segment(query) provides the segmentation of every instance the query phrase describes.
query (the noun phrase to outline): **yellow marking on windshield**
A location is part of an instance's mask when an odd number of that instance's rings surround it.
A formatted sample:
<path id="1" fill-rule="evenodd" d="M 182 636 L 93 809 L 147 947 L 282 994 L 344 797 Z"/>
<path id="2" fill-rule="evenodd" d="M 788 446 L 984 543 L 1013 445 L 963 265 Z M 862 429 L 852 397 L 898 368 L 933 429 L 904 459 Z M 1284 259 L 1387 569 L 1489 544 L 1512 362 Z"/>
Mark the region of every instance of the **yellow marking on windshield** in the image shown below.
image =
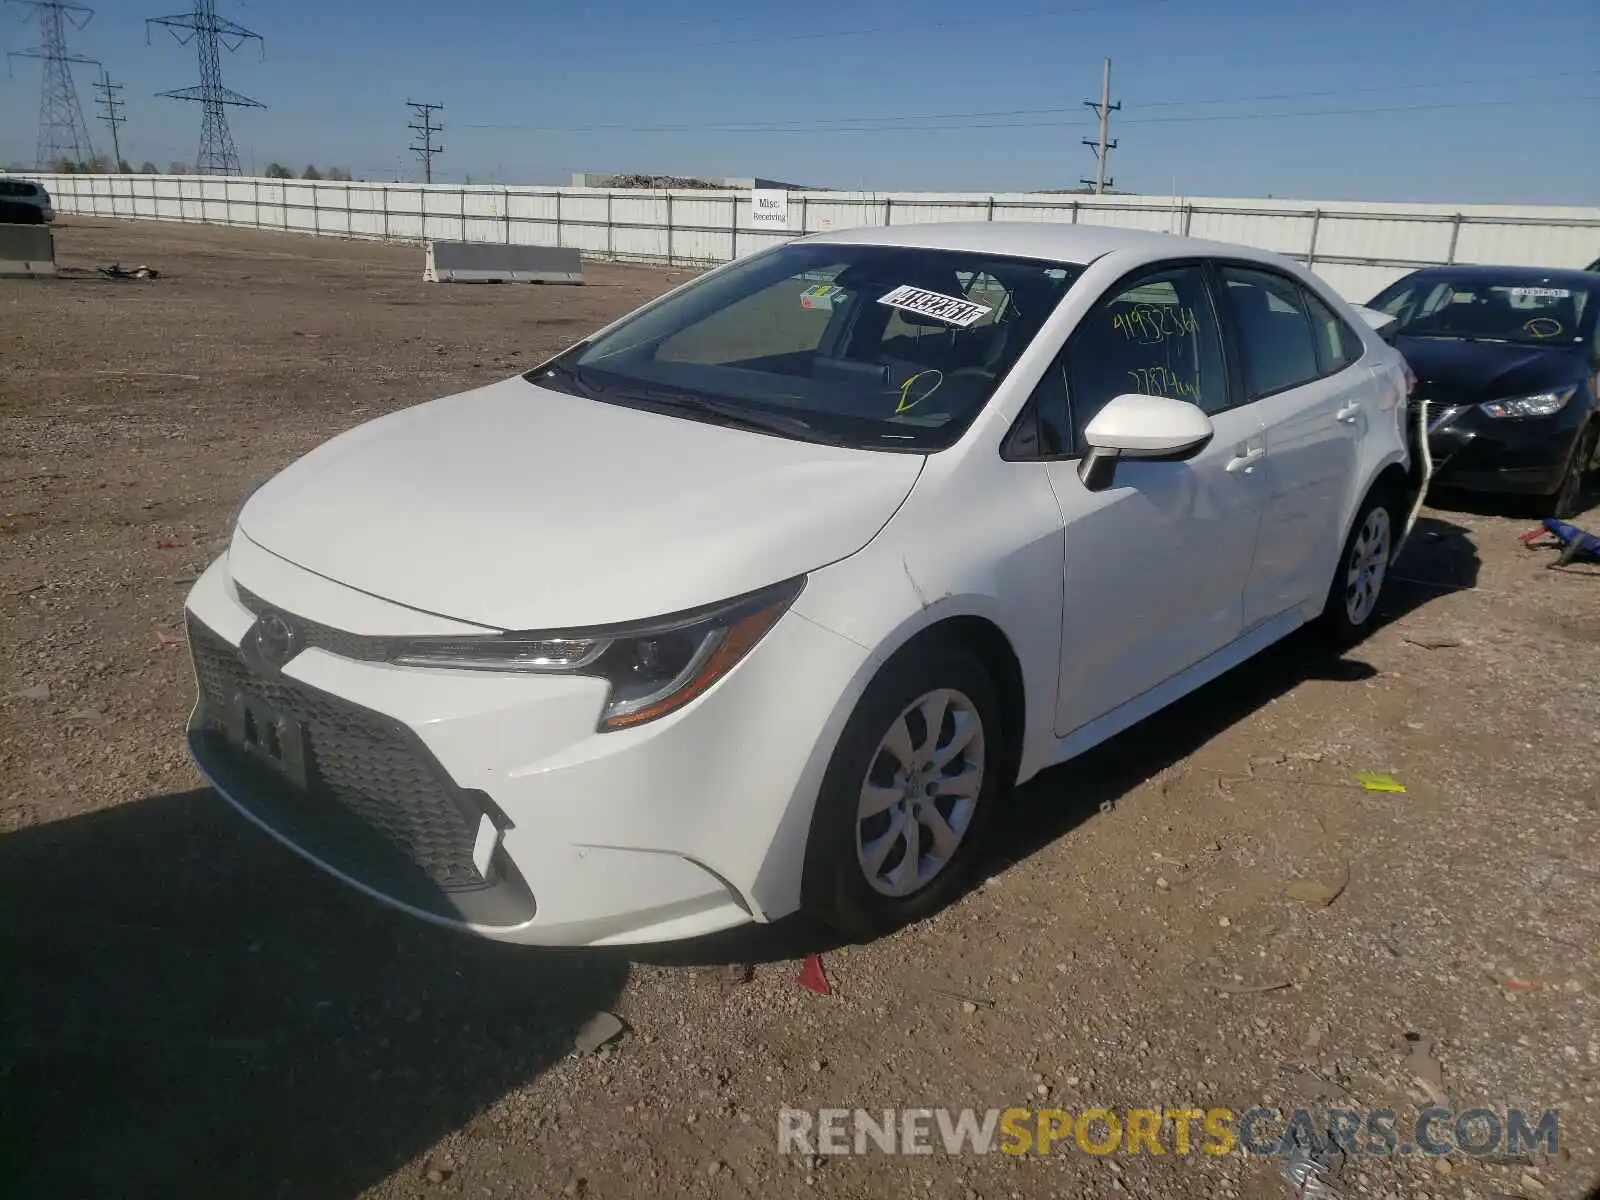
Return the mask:
<path id="1" fill-rule="evenodd" d="M 927 369 L 918 372 L 907 379 L 900 389 L 900 398 L 895 411 L 896 415 L 906 412 L 931 396 L 942 385 L 943 372 L 937 369 Z M 909 392 L 916 381 L 930 374 L 940 376 L 927 391 L 913 400 L 908 399 Z"/>

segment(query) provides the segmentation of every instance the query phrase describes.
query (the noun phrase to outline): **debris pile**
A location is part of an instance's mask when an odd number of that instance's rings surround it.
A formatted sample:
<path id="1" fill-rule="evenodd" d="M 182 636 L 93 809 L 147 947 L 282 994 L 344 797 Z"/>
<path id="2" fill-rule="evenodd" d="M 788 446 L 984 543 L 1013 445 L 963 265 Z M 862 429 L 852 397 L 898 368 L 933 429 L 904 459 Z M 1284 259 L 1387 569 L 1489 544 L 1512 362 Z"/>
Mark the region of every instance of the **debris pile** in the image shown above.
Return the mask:
<path id="1" fill-rule="evenodd" d="M 154 279 L 159 278 L 159 272 L 147 265 L 142 264 L 131 269 L 125 268 L 119 262 L 108 266 L 102 266 L 97 269 L 100 274 L 109 278 L 120 279 Z"/>
<path id="2" fill-rule="evenodd" d="M 607 177 L 600 186 L 611 188 L 665 189 L 729 190 L 725 184 L 696 178 L 690 178 L 665 175 L 622 174 Z"/>

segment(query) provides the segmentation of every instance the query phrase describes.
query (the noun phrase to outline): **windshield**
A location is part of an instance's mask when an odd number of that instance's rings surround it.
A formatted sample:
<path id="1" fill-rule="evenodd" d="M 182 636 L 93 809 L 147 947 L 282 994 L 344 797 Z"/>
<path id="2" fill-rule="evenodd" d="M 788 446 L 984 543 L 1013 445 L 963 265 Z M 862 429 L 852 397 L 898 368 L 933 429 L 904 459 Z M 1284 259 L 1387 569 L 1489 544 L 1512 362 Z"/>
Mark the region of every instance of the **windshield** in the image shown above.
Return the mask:
<path id="1" fill-rule="evenodd" d="M 1447 278 L 1423 275 L 1400 281 L 1377 296 L 1368 306 L 1398 318 L 1394 332 L 1403 336 L 1542 345 L 1570 345 L 1584 342 L 1599 303 L 1600 279 L 1592 286 L 1574 287 L 1565 282 L 1554 283 L 1535 270 L 1522 279 L 1502 272 L 1482 276 L 1454 275 Z"/>
<path id="2" fill-rule="evenodd" d="M 529 375 L 540 385 L 608 401 L 824 442 L 870 448 L 932 450 L 951 445 L 968 426 L 1082 270 L 1082 266 L 917 248 L 791 243 L 711 275 Z"/>

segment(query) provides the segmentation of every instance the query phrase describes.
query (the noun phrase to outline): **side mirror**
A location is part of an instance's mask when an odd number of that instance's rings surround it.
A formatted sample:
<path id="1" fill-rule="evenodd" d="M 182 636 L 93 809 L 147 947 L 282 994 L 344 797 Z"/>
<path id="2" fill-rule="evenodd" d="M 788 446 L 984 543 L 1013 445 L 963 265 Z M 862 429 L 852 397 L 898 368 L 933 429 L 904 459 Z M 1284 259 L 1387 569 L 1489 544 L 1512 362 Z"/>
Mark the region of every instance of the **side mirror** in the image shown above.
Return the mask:
<path id="1" fill-rule="evenodd" d="M 1113 482 L 1117 462 L 1123 458 L 1162 461 L 1184 461 L 1200 453 L 1212 440 L 1215 430 L 1206 413 L 1191 402 L 1168 397 L 1130 393 L 1113 397 L 1089 423 L 1083 434 L 1091 450 L 1078 467 L 1080 479 L 1089 490 L 1103 490 Z"/>

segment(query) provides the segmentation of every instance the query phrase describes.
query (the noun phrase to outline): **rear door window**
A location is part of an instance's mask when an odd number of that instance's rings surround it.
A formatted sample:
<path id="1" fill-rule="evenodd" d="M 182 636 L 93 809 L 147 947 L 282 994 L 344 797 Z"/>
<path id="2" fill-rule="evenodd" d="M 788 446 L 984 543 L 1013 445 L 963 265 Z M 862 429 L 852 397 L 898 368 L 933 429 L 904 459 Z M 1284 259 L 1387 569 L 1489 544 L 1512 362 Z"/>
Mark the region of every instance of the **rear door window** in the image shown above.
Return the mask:
<path id="1" fill-rule="evenodd" d="M 1355 331 L 1314 293 L 1302 288 L 1301 295 L 1311 319 L 1316 337 L 1317 352 L 1322 374 L 1327 375 L 1335 373 L 1356 362 L 1364 352 L 1363 344 Z"/>
<path id="2" fill-rule="evenodd" d="M 1313 381 L 1322 374 L 1311 319 L 1306 310 L 1300 285 L 1274 272 L 1225 265 L 1219 270 L 1223 285 L 1223 301 L 1239 345 L 1247 396 L 1254 400 Z"/>

